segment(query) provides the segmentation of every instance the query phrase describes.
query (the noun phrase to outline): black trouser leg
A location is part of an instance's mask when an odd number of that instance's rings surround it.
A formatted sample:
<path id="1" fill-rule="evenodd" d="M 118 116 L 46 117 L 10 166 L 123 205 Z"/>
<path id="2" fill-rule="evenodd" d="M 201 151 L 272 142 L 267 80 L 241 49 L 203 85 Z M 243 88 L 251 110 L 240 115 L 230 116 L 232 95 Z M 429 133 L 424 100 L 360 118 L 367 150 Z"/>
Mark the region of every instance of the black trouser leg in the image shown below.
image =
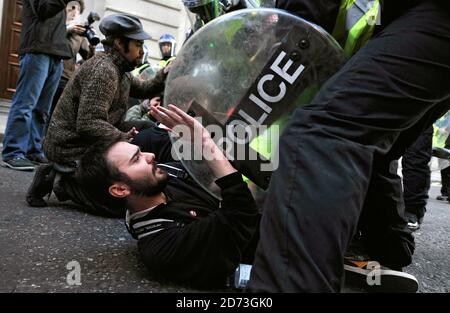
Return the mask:
<path id="1" fill-rule="evenodd" d="M 445 101 L 450 97 L 450 56 L 448 52 L 450 48 L 450 14 L 435 6 L 433 2 L 426 2 L 413 9 L 392 23 L 360 51 L 333 77 L 326 83 L 311 104 L 296 111 L 280 140 L 280 166 L 273 175 L 261 223 L 261 235 L 251 276 L 249 287 L 251 291 L 292 292 L 331 292 L 340 290 L 343 267 L 342 259 L 351 238 L 355 231 L 372 176 L 375 157 L 386 156 L 394 147 L 413 143 L 407 130 L 429 118 L 431 112 L 444 112 L 450 108 L 450 103 Z"/>
<path id="2" fill-rule="evenodd" d="M 412 146 L 408 148 L 402 159 L 403 189 L 404 193 L 405 211 L 415 214 L 420 218 L 424 216 L 428 197 L 428 193 L 430 186 L 430 180 L 431 174 L 429 166 L 432 153 L 432 144 L 433 128 L 429 127 L 426 131 L 422 133 Z"/>
<path id="3" fill-rule="evenodd" d="M 423 117 L 421 122 L 406 131 L 402 132 L 387 155 L 375 157 L 370 184 L 360 219 L 359 226 L 364 244 L 365 252 L 374 260 L 393 269 L 399 269 L 410 264 L 414 250 L 414 239 L 411 232 L 407 227 L 407 222 L 404 217 L 405 209 L 405 203 L 402 188 L 402 179 L 397 175 L 398 165 L 397 160 L 412 146 L 418 142 L 417 136 L 421 137 L 425 133 L 432 135 L 432 128 L 427 126 L 434 122 L 443 112 L 441 108 L 446 106 L 443 104 L 430 111 Z"/>
<path id="4" fill-rule="evenodd" d="M 385 158 L 374 162 L 373 170 L 363 209 L 360 218 L 358 227 L 364 246 L 364 250 L 369 256 L 371 260 L 376 261 L 383 265 L 393 269 L 399 269 L 410 264 L 415 247 L 414 242 L 414 238 L 411 232 L 406 226 L 407 224 L 404 218 L 404 207 L 401 178 L 397 174 L 398 162 L 389 158 Z"/>

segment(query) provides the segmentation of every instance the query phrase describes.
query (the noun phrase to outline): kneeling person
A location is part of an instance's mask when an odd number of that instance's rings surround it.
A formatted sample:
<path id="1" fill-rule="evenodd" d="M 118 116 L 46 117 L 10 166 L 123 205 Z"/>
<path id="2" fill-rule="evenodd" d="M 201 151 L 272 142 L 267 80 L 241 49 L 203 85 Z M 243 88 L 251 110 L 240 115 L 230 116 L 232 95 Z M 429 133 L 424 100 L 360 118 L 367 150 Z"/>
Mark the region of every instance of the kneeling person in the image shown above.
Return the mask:
<path id="1" fill-rule="evenodd" d="M 105 17 L 100 24 L 100 29 L 106 38 L 103 42 L 107 53 L 99 53 L 87 61 L 83 65 L 67 84 L 57 104 L 51 119 L 44 143 L 44 150 L 47 158 L 53 164 L 38 168 L 27 195 L 27 201 L 30 206 L 45 206 L 44 196 L 51 193 L 52 187 L 59 201 L 70 199 L 88 209 L 93 213 L 104 215 L 116 215 L 123 216 L 125 212 L 105 208 L 98 205 L 88 197 L 76 180 L 75 172 L 80 158 L 87 149 L 94 143 L 109 138 L 119 136 L 126 140 L 132 138 L 136 132 L 135 128 L 123 126 L 123 121 L 127 108 L 129 96 L 142 99 L 151 98 L 163 91 L 167 73 L 160 71 L 153 80 L 141 81 L 128 73 L 142 62 L 144 40 L 150 39 L 150 35 L 144 31 L 141 22 L 134 16 L 123 14 L 115 14 Z M 55 175 L 62 178 L 53 183 Z"/>

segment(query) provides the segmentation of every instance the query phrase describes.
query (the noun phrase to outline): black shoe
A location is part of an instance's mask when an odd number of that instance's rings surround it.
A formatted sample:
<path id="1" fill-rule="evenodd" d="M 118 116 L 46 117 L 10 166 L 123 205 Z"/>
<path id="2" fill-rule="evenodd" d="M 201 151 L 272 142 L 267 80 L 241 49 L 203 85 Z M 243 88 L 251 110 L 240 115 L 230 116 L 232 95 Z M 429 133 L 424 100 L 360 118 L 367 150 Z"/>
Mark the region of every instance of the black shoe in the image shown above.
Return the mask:
<path id="1" fill-rule="evenodd" d="M 420 218 L 415 214 L 409 212 L 405 212 L 405 216 L 407 220 L 407 227 L 412 231 L 416 231 L 421 228 L 420 227 L 423 221 L 423 217 Z"/>
<path id="2" fill-rule="evenodd" d="M 35 169 L 35 165 L 27 159 L 22 157 L 19 157 L 15 158 L 3 161 L 2 165 L 9 168 L 16 170 L 27 171 L 32 171 Z"/>
<path id="3" fill-rule="evenodd" d="M 28 155 L 27 158 L 29 161 L 36 165 L 47 164 L 49 164 L 49 161 L 44 157 L 46 156 L 36 155 Z"/>
<path id="4" fill-rule="evenodd" d="M 63 202 L 71 199 L 70 197 L 65 190 L 64 187 L 61 186 L 61 183 L 56 183 L 54 186 L 54 187 L 53 191 L 58 201 Z"/>
<path id="5" fill-rule="evenodd" d="M 415 293 L 418 289 L 418 280 L 413 276 L 404 272 L 390 269 L 386 267 L 382 266 L 378 263 L 373 261 L 364 261 L 354 260 L 346 257 L 344 260 L 345 280 L 346 284 L 350 285 L 357 286 L 370 292 L 397 293 Z"/>
<path id="6" fill-rule="evenodd" d="M 448 201 L 448 196 L 444 195 L 439 195 L 435 198 L 438 200 L 443 201 Z"/>
<path id="7" fill-rule="evenodd" d="M 46 202 L 43 198 L 51 193 L 53 185 L 54 177 L 53 167 L 50 165 L 40 165 L 37 169 L 32 182 L 29 188 L 26 195 L 26 200 L 29 205 L 33 207 L 41 207 L 48 206 Z"/>

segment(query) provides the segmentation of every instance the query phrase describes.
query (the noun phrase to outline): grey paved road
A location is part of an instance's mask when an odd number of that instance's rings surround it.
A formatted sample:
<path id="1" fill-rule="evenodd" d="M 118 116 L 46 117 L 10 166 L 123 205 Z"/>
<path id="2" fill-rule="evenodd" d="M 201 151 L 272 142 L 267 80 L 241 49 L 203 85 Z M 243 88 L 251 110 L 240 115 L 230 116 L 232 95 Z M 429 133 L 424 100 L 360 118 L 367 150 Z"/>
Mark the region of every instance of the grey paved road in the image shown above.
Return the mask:
<path id="1" fill-rule="evenodd" d="M 189 292 L 196 291 L 173 285 L 162 285 L 151 280 L 138 257 L 136 243 L 126 231 L 123 220 L 98 217 L 81 212 L 68 205 L 62 206 L 56 204 L 56 200 L 50 200 L 51 207 L 41 208 L 29 208 L 24 200 L 24 194 L 32 178 L 33 173 L 19 172 L 0 167 L 0 292 L 171 292 Z M 432 197 L 423 227 L 417 234 L 417 249 L 414 261 L 407 271 L 415 275 L 420 281 L 420 292 L 450 292 L 450 205 L 434 199 L 438 191 L 438 186 L 433 186 L 430 192 Z M 78 261 L 81 267 L 81 286 L 71 286 L 67 284 L 67 277 L 70 272 L 66 267 L 70 261 Z"/>

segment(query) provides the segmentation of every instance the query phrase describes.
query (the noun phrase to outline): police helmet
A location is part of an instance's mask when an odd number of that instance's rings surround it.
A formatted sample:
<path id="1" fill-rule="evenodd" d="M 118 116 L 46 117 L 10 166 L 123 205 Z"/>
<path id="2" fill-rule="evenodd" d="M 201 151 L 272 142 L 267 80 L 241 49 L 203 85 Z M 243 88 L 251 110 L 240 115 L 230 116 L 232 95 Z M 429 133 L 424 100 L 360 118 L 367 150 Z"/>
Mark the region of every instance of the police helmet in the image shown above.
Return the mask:
<path id="1" fill-rule="evenodd" d="M 176 45 L 176 41 L 174 37 L 169 34 L 165 34 L 160 37 L 160 38 L 158 42 L 162 57 L 165 58 L 170 58 L 174 56 L 175 56 Z M 166 45 L 170 44 L 170 48 L 168 49 L 164 48 L 164 46 L 168 46 Z"/>

